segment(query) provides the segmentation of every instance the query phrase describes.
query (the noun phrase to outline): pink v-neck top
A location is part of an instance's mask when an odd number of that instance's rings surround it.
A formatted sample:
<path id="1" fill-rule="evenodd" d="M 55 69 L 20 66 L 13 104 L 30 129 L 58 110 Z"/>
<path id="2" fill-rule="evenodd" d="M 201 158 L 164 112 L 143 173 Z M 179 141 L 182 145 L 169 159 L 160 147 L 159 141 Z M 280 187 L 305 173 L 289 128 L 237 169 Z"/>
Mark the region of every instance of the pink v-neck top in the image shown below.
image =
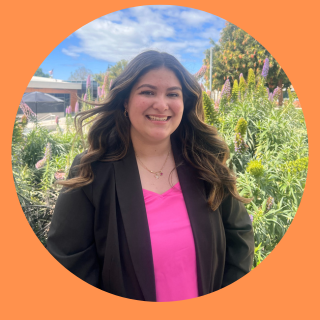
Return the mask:
<path id="1" fill-rule="evenodd" d="M 150 233 L 154 266 L 156 291 L 156 297 L 159 302 L 184 300 L 198 297 L 198 293 L 196 263 L 196 255 L 193 235 L 188 215 L 179 181 L 176 185 L 161 195 L 144 189 L 143 191 Z"/>

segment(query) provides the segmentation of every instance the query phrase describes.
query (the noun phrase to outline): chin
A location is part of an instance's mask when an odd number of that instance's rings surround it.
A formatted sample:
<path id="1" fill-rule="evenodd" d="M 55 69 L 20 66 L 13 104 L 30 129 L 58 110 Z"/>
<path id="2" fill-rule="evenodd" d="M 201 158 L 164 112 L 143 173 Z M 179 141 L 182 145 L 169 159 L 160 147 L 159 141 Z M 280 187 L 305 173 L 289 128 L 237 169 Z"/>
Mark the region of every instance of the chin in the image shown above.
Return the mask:
<path id="1" fill-rule="evenodd" d="M 164 133 L 162 134 L 149 134 L 144 136 L 150 138 L 148 139 L 156 142 L 164 141 L 163 140 L 169 139 L 171 134 L 169 133 L 164 134 Z"/>

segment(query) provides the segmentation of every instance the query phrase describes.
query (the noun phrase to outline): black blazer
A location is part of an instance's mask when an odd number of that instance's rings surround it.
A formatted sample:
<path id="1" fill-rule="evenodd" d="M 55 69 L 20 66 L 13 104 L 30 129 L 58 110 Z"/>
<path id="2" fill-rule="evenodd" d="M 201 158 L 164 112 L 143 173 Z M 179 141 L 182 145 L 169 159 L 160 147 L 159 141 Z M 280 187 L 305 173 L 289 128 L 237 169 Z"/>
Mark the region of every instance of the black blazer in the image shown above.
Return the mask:
<path id="1" fill-rule="evenodd" d="M 65 268 L 84 281 L 100 289 L 119 296 L 139 300 L 156 301 L 155 278 L 150 237 L 141 183 L 132 143 L 126 155 L 121 161 L 107 162 L 98 161 L 92 164 L 94 179 L 93 183 L 66 193 L 61 191 L 56 204 L 47 241 L 47 249 Z M 206 191 L 204 182 L 197 178 L 195 170 L 185 163 L 177 168 L 177 172 L 189 217 L 195 242 L 199 296 L 213 292 L 234 282 L 249 272 L 252 266 L 254 250 L 254 241 L 251 221 L 244 205 L 229 195 L 216 211 L 211 211 L 206 202 Z M 176 165 L 183 160 L 177 144 L 172 142 L 173 153 Z M 76 175 L 75 165 L 79 163 L 81 155 L 77 155 L 73 163 L 69 178 Z"/>

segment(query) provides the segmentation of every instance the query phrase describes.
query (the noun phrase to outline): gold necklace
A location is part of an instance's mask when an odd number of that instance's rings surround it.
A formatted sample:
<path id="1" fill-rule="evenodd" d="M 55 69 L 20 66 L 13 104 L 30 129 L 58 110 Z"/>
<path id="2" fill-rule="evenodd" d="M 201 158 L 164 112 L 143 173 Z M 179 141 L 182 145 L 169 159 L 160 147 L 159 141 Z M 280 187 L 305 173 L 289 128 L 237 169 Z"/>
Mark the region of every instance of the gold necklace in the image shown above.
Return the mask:
<path id="1" fill-rule="evenodd" d="M 163 165 L 159 171 L 153 171 L 149 169 L 145 166 L 141 160 L 137 155 L 136 153 L 136 156 L 138 160 L 139 160 L 143 167 L 151 173 L 155 175 L 153 176 L 157 179 L 159 179 L 159 177 L 163 175 L 162 169 L 163 169 L 168 159 L 170 152 L 170 150 L 167 155 L 166 159 Z"/>

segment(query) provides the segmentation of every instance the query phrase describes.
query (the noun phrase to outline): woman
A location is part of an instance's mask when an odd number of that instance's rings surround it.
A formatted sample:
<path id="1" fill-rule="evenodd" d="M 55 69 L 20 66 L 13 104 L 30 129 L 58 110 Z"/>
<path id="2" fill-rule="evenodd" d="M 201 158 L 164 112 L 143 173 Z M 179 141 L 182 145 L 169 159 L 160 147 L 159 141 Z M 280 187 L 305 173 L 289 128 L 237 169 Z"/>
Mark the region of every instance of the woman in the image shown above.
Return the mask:
<path id="1" fill-rule="evenodd" d="M 98 108 L 82 112 L 78 121 L 80 130 L 85 119 L 97 115 L 88 134 L 89 149 L 75 158 L 67 181 L 62 182 L 67 191 L 60 194 L 55 208 L 47 243 L 47 249 L 63 266 L 88 283 L 110 293 L 132 299 L 150 301 L 173 301 L 193 298 L 213 292 L 234 282 L 250 271 L 253 259 L 254 243 L 251 221 L 242 203 L 249 200 L 240 197 L 236 190 L 235 179 L 226 165 L 228 150 L 226 143 L 220 139 L 215 128 L 204 123 L 201 88 L 197 82 L 172 55 L 155 51 L 147 51 L 134 58 L 119 77 L 115 80 L 107 97 Z"/>

